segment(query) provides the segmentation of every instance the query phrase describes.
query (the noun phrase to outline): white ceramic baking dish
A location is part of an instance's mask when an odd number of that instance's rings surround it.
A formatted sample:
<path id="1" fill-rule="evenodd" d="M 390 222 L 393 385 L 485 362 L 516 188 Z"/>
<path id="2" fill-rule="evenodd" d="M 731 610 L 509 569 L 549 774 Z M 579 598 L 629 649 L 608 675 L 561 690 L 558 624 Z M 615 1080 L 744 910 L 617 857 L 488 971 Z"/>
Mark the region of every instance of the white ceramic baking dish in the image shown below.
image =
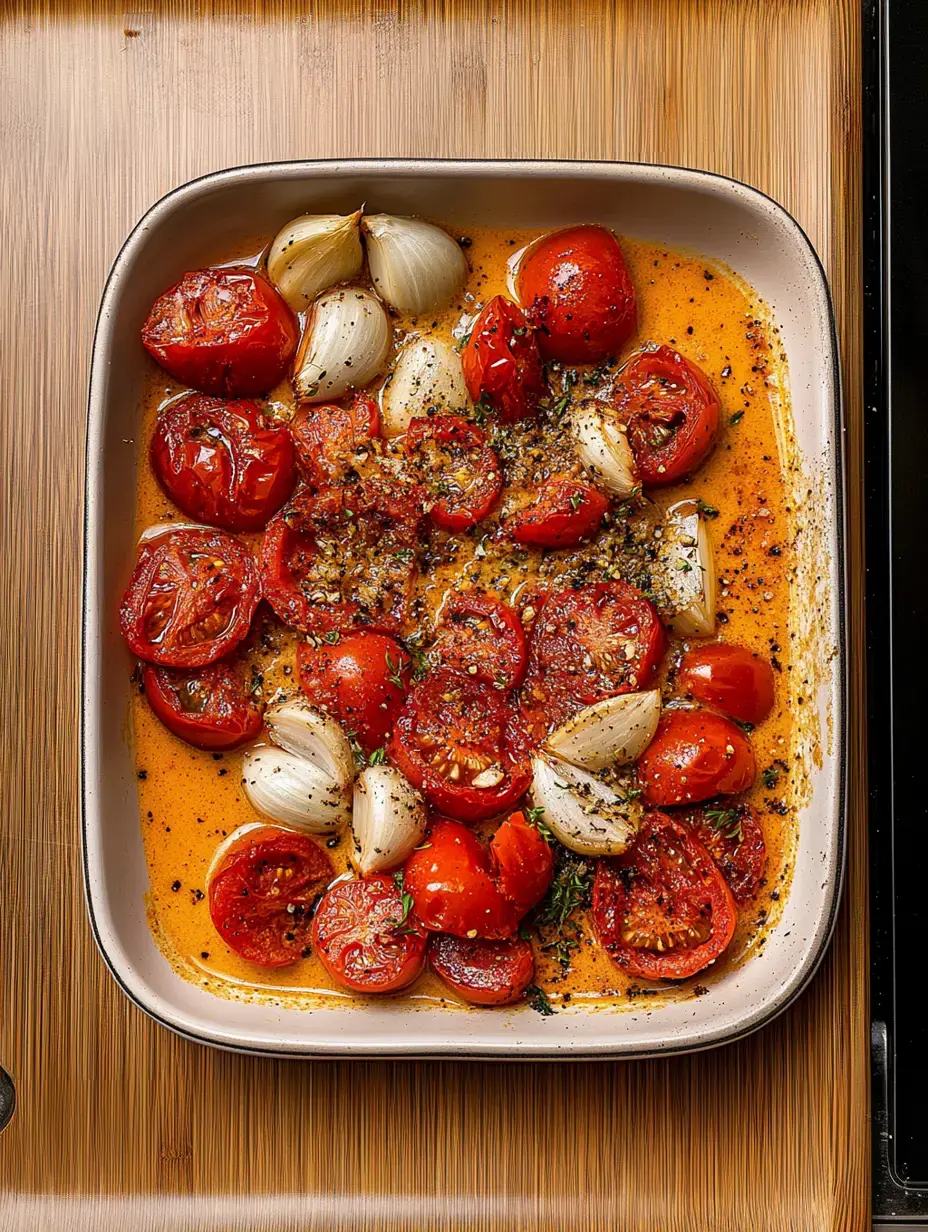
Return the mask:
<path id="1" fill-rule="evenodd" d="M 704 1048 L 741 1037 L 787 1007 L 808 983 L 829 940 L 839 899 L 844 855 L 845 703 L 842 436 L 838 366 L 831 305 L 823 269 L 801 228 L 781 207 L 752 188 L 715 175 L 668 167 L 607 163 L 399 161 L 273 163 L 225 171 L 191 182 L 163 198 L 141 219 L 117 258 L 105 288 L 94 342 L 87 437 L 83 659 L 83 837 L 86 890 L 92 928 L 104 959 L 128 996 L 157 1021 L 194 1040 L 243 1051 L 308 1056 L 638 1057 Z M 814 490 L 815 526 L 805 530 L 816 550 L 802 554 L 792 597 L 806 611 L 812 661 L 831 664 L 812 693 L 823 735 L 823 757 L 810 769 L 811 795 L 801 812 L 793 882 L 781 917 L 760 953 L 711 982 L 711 995 L 650 1008 L 572 1009 L 544 1018 L 526 1007 L 490 1012 L 417 1008 L 414 1002 L 348 1003 L 342 1008 L 290 1009 L 221 999 L 180 978 L 157 949 L 147 924 L 144 900 L 147 884 L 128 718 L 130 660 L 117 628 L 117 606 L 134 557 L 133 523 L 140 396 L 145 372 L 138 331 L 154 297 L 186 271 L 218 259 L 246 237 L 274 233 L 288 218 L 303 212 L 346 212 L 362 201 L 379 211 L 430 216 L 455 226 L 551 227 L 577 221 L 600 221 L 623 233 L 690 249 L 727 264 L 758 291 L 774 314 L 788 361 L 796 441 L 804 481 Z"/>

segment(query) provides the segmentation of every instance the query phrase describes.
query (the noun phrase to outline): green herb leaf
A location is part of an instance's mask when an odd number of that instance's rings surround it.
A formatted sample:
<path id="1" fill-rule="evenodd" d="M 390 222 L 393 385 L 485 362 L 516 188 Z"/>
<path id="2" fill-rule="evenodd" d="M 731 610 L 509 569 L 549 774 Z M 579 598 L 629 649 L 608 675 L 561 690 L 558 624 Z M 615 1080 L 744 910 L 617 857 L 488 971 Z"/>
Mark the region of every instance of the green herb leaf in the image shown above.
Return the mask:
<path id="1" fill-rule="evenodd" d="M 373 766 L 385 764 L 387 760 L 387 755 L 385 746 L 372 751 L 368 759 L 368 764 Z"/>
<path id="2" fill-rule="evenodd" d="M 536 985 L 531 985 L 526 988 L 526 996 L 530 1007 L 543 1016 L 551 1016 L 556 1012 L 552 1006 L 546 992 Z"/>
<path id="3" fill-rule="evenodd" d="M 698 512 L 704 517 L 708 519 L 713 519 L 719 516 L 719 510 L 715 507 L 705 502 L 702 498 L 698 498 L 696 503 Z"/>
<path id="4" fill-rule="evenodd" d="M 398 689 L 404 689 L 405 683 L 402 674 L 402 665 L 399 661 L 394 661 L 388 649 L 385 653 L 385 661 L 388 672 L 388 678 Z"/>
<path id="5" fill-rule="evenodd" d="M 331 645 L 334 645 L 338 643 L 341 635 L 338 629 L 327 631 L 324 635 L 325 642 Z"/>
<path id="6" fill-rule="evenodd" d="M 744 415 L 744 410 L 739 410 L 730 416 L 729 421 L 729 425 L 737 425 L 742 419 Z"/>

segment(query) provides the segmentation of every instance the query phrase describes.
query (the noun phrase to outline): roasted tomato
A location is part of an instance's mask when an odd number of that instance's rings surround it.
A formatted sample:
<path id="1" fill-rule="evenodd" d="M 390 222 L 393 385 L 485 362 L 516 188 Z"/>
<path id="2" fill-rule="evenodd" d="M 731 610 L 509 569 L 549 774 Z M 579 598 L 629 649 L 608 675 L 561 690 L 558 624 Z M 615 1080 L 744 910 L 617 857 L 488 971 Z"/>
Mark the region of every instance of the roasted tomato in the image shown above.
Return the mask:
<path id="1" fill-rule="evenodd" d="M 461 820 L 476 821 L 495 816 L 514 804 L 525 793 L 531 778 L 526 736 L 517 708 L 505 693 L 469 676 L 441 667 L 413 688 L 395 724 L 390 748 L 391 758 L 435 810 Z"/>
<path id="2" fill-rule="evenodd" d="M 541 353 L 547 358 L 572 364 L 595 363 L 616 355 L 637 328 L 637 318 L 634 289 L 620 246 L 612 232 L 601 226 L 581 225 L 552 233 L 533 246 L 521 263 L 517 275 L 517 294 L 531 325 L 536 329 Z"/>
<path id="3" fill-rule="evenodd" d="M 301 643 L 298 649 L 298 662 L 301 686 L 308 699 L 325 710 L 354 735 L 365 752 L 370 753 L 386 744 L 409 687 L 412 674 L 412 660 L 405 650 L 390 636 L 374 632 L 360 631 L 331 635 L 335 641 L 322 640 L 319 644 Z"/>
<path id="4" fill-rule="evenodd" d="M 696 809 L 686 818 L 694 836 L 707 849 L 722 873 L 736 901 L 741 905 L 755 897 L 766 867 L 766 848 L 763 834 L 752 809 L 748 805 L 740 804 L 727 808 L 721 805 Z"/>
<path id="5" fill-rule="evenodd" d="M 445 933 L 434 933 L 430 940 L 428 950 L 430 964 L 439 977 L 457 994 L 470 1003 L 485 1006 L 506 1005 L 518 1000 L 533 980 L 535 967 L 532 947 L 529 941 L 518 937 L 502 940 L 468 939 Z"/>
<path id="6" fill-rule="evenodd" d="M 354 469 L 360 452 L 380 433 L 380 417 L 377 403 L 364 394 L 357 394 L 348 406 L 330 405 L 312 406 L 296 415 L 291 426 L 300 465 L 309 482 L 317 486 L 341 481 L 349 470 Z"/>
<path id="7" fill-rule="evenodd" d="M 524 676 L 527 660 L 526 641 L 521 621 L 514 609 L 486 594 L 472 591 L 450 593 L 441 608 L 432 657 L 439 663 L 502 689 L 516 688 Z"/>
<path id="8" fill-rule="evenodd" d="M 296 478 L 293 443 L 287 427 L 268 423 L 253 403 L 246 401 L 225 401 L 201 395 L 190 395 L 170 405 L 159 417 L 150 450 L 153 471 L 167 494 L 187 516 L 237 532 L 261 529 L 291 495 Z"/>
<path id="9" fill-rule="evenodd" d="M 428 929 L 462 937 L 496 939 L 510 937 L 516 932 L 521 914 L 514 903 L 504 895 L 495 877 L 494 865 L 489 852 L 474 832 L 461 823 L 441 820 L 432 826 L 425 844 L 413 853 L 405 867 L 405 888 L 412 896 L 417 918 Z"/>
<path id="10" fill-rule="evenodd" d="M 176 735 L 195 747 L 211 750 L 228 750 L 254 739 L 262 729 L 262 715 L 251 694 L 247 691 L 240 671 L 224 661 L 200 668 L 184 670 L 146 665 L 142 679 L 146 697 L 155 715 Z"/>
<path id="11" fill-rule="evenodd" d="M 403 894 L 392 876 L 377 875 L 366 878 L 336 883 L 325 893 L 314 918 L 312 933 L 314 947 L 325 969 L 337 983 L 357 992 L 372 994 L 394 992 L 412 983 L 424 969 L 427 935 L 415 918 L 408 913 Z"/>
<path id="12" fill-rule="evenodd" d="M 258 574 L 252 555 L 241 542 L 222 532 L 190 528 L 169 532 L 141 545 L 135 568 L 120 607 L 120 628 L 130 648 L 141 659 L 167 666 L 188 668 L 205 666 L 224 656 L 247 635 L 259 598 Z"/>
<path id="13" fill-rule="evenodd" d="M 772 668 L 767 660 L 743 647 L 724 643 L 702 645 L 683 656 L 677 676 L 679 686 L 698 701 L 717 708 L 738 721 L 756 725 L 767 717 L 774 702 L 774 681 Z"/>
<path id="14" fill-rule="evenodd" d="M 246 960 L 268 967 L 284 966 L 310 954 L 311 908 L 334 873 L 330 859 L 325 852 L 304 834 L 269 826 L 250 831 L 226 853 L 210 879 L 208 890 L 210 916 L 217 931 L 229 947 Z"/>
<path id="15" fill-rule="evenodd" d="M 503 528 L 510 537 L 522 544 L 552 548 L 565 548 L 574 546 L 595 535 L 609 507 L 609 499 L 591 484 L 581 480 L 554 477 L 546 483 L 529 505 L 506 518 Z"/>
<path id="16" fill-rule="evenodd" d="M 538 903 L 547 891 L 553 877 L 553 856 L 551 848 L 536 828 L 528 823 L 522 812 L 516 812 L 501 824 L 491 840 L 490 849 L 497 866 L 497 883 L 505 897 L 513 902 L 519 915 L 523 915 Z"/>
<path id="17" fill-rule="evenodd" d="M 370 476 L 351 485 L 301 493 L 272 520 L 265 531 L 261 554 L 263 593 L 282 622 L 317 635 L 358 624 L 393 633 L 406 624 L 417 569 L 415 552 L 419 542 L 425 496 L 419 489 L 404 489 L 385 477 Z"/>
<path id="18" fill-rule="evenodd" d="M 662 813 L 648 814 L 633 847 L 620 858 L 599 860 L 593 888 L 593 920 L 599 939 L 611 958 L 631 976 L 650 980 L 690 978 L 716 960 L 732 939 L 737 917 L 734 899 L 712 857 L 684 826 Z"/>
<path id="19" fill-rule="evenodd" d="M 283 378 L 295 352 L 299 334 L 296 319 L 284 300 L 266 280 L 248 270 L 207 269 L 188 273 L 156 301 L 142 329 L 142 343 L 158 363 L 177 380 L 203 392 L 228 397 L 247 397 L 267 393 Z"/>
<path id="20" fill-rule="evenodd" d="M 674 709 L 664 713 L 653 740 L 638 761 L 638 777 L 646 803 L 659 806 L 696 803 L 720 794 L 734 794 L 745 790 L 753 784 L 756 776 L 755 758 L 751 744 L 741 729 L 727 719 L 705 710 Z"/>
<path id="21" fill-rule="evenodd" d="M 618 375 L 616 386 L 618 412 L 627 422 L 629 439 L 643 484 L 653 487 L 676 483 L 698 468 L 712 450 L 719 427 L 719 400 L 704 374 L 672 349 L 663 346 L 634 356 Z"/>
<path id="22" fill-rule="evenodd" d="M 540 398 L 547 393 L 543 367 L 536 339 L 521 309 L 503 296 L 497 295 L 488 302 L 476 320 L 462 354 L 462 364 L 468 391 L 473 400 L 493 407 L 503 422 L 511 423 L 532 415 Z"/>
<path id="23" fill-rule="evenodd" d="M 460 531 L 470 528 L 487 516 L 502 491 L 502 480 L 496 455 L 487 443 L 488 437 L 483 430 L 459 416 L 446 415 L 411 419 L 406 434 L 406 453 L 418 461 L 423 484 L 438 496 L 431 508 L 431 518 L 437 526 L 450 531 Z"/>

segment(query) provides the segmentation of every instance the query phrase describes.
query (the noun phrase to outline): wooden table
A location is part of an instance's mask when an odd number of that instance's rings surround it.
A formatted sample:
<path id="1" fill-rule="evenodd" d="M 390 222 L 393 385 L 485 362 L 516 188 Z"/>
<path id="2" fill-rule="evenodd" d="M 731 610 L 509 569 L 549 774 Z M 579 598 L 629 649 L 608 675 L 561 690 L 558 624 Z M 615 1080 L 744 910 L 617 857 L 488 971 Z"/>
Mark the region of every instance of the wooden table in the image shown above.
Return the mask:
<path id="1" fill-rule="evenodd" d="M 4 757 L 0 838 L 0 1060 L 15 1078 L 19 1108 L 0 1142 L 0 1228 L 7 1229 L 584 1229 L 730 1230 L 863 1228 L 868 1221 L 869 1177 L 866 861 L 861 724 L 853 725 L 849 879 L 834 945 L 812 987 L 792 1010 L 748 1041 L 701 1056 L 635 1064 L 280 1063 L 221 1054 L 181 1041 L 152 1024 L 123 998 L 97 956 L 86 924 L 79 866 L 78 717 L 80 545 L 85 396 L 93 321 L 106 271 L 129 227 L 156 197 L 190 177 L 228 165 L 276 159 L 365 155 L 567 157 L 664 161 L 723 171 L 762 188 L 796 214 L 823 256 L 835 297 L 845 366 L 849 462 L 852 665 L 862 661 L 859 6 L 856 0 L 550 0 L 270 4 L 174 3 L 125 10 L 91 2 L 0 7 L 0 421 L 3 494 L 0 727 Z M 855 678 L 852 717 L 861 715 L 861 682 Z"/>

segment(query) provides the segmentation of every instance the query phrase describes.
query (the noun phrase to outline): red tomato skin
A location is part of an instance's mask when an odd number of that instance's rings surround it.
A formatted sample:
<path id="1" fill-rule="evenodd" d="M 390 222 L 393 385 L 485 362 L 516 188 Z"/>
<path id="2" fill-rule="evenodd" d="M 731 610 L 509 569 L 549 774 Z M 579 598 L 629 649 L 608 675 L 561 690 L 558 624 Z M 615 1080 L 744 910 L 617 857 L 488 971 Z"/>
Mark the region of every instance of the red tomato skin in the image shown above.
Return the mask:
<path id="1" fill-rule="evenodd" d="M 743 647 L 724 643 L 697 646 L 683 657 L 677 675 L 677 681 L 682 690 L 705 705 L 713 706 L 735 720 L 756 725 L 765 719 L 772 708 L 774 700 L 774 680 L 772 668 L 767 660 Z"/>
<path id="2" fill-rule="evenodd" d="M 503 940 L 466 939 L 445 933 L 433 933 L 430 939 L 428 953 L 431 966 L 441 980 L 467 1002 L 482 1006 L 503 1006 L 519 1000 L 534 978 L 535 964 L 531 943 L 519 937 Z"/>
<path id="3" fill-rule="evenodd" d="M 191 394 L 173 404 L 159 416 L 150 451 L 152 468 L 164 491 L 187 516 L 234 531 L 260 530 L 291 496 L 296 477 L 293 443 L 287 427 L 268 424 L 252 402 L 241 400 L 224 400 Z"/>
<path id="4" fill-rule="evenodd" d="M 476 680 L 507 689 L 517 688 L 524 678 L 528 657 L 527 644 L 521 620 L 513 608 L 485 594 L 470 591 L 452 593 L 441 607 L 434 651 L 435 658 L 446 667 L 469 674 Z M 491 642 L 489 649 L 475 637 L 471 646 L 466 638 L 457 637 L 457 632 L 471 619 L 487 623 L 486 634 Z"/>
<path id="5" fill-rule="evenodd" d="M 501 824 L 491 840 L 490 849 L 497 866 L 497 883 L 504 896 L 512 902 L 521 917 L 542 899 L 549 888 L 553 875 L 554 862 L 551 847 L 536 828 L 530 825 L 522 812 L 516 812 Z"/>
<path id="6" fill-rule="evenodd" d="M 169 667 L 188 668 L 203 667 L 227 654 L 248 634 L 259 598 L 259 581 L 253 556 L 241 542 L 222 532 L 191 528 L 170 532 L 142 544 L 120 608 L 120 630 L 133 653 L 140 659 Z M 199 626 L 204 635 L 197 640 L 185 634 Z"/>
<path id="7" fill-rule="evenodd" d="M 403 922 L 403 932 L 398 931 L 403 911 L 401 893 L 392 876 L 379 874 L 365 878 L 336 883 L 326 892 L 315 914 L 312 931 L 314 949 L 328 974 L 339 984 L 359 993 L 380 994 L 396 992 L 412 983 L 424 969 L 427 935 L 412 915 Z"/>
<path id="8" fill-rule="evenodd" d="M 695 809 L 686 819 L 694 837 L 704 846 L 719 868 L 737 904 L 745 904 L 755 898 L 766 867 L 766 847 L 763 833 L 751 807 L 742 803 L 735 809 L 741 829 L 740 839 L 729 837 L 709 820 L 704 809 Z"/>
<path id="9" fill-rule="evenodd" d="M 335 645 L 325 642 L 318 645 L 301 642 L 298 648 L 298 667 L 301 687 L 309 700 L 325 710 L 355 736 L 364 751 L 369 754 L 385 745 L 407 694 L 412 676 L 412 659 L 396 640 L 388 635 L 366 631 L 342 633 Z M 403 682 L 398 687 L 395 676 Z"/>
<path id="10" fill-rule="evenodd" d="M 468 529 L 487 517 L 500 495 L 503 483 L 496 454 L 488 444 L 488 436 L 482 429 L 459 416 L 413 417 L 408 426 L 406 436 L 406 454 L 412 457 L 429 438 L 461 455 L 461 460 L 474 475 L 474 487 L 462 496 L 442 496 L 431 506 L 430 515 L 435 525 L 450 531 L 459 531 Z"/>
<path id="11" fill-rule="evenodd" d="M 304 956 L 309 944 L 311 910 L 320 889 L 334 874 L 328 855 L 305 835 L 271 826 L 266 826 L 248 833 L 228 851 L 207 886 L 210 914 L 214 927 L 228 946 L 246 960 L 270 968 L 287 965 Z M 278 870 L 283 868 L 289 874 L 282 878 Z M 287 911 L 290 904 L 297 910 Z"/>
<path id="12" fill-rule="evenodd" d="M 189 672 L 146 665 L 143 671 L 142 681 L 147 701 L 161 722 L 178 737 L 197 748 L 208 750 L 232 750 L 256 738 L 263 726 L 262 713 L 245 689 L 241 678 L 225 663 L 220 662 Z M 203 711 L 192 710 L 185 711 L 180 701 L 184 687 L 188 683 L 200 686 L 210 699 Z"/>
<path id="13" fill-rule="evenodd" d="M 299 335 L 296 319 L 284 300 L 266 280 L 249 270 L 218 270 L 204 269 L 188 273 L 156 301 L 142 329 L 142 343 L 155 360 L 178 381 L 206 393 L 235 398 L 265 394 L 283 378 L 294 355 Z"/>
<path id="14" fill-rule="evenodd" d="M 543 357 L 571 364 L 596 363 L 616 355 L 638 327 L 634 287 L 618 241 L 610 230 L 596 225 L 582 225 L 555 232 L 538 242 L 524 258 L 517 273 L 517 296 L 535 330 Z"/>
<path id="15" fill-rule="evenodd" d="M 477 318 L 462 353 L 462 363 L 466 385 L 471 398 L 494 408 L 502 422 L 512 423 L 534 415 L 539 400 L 548 392 L 542 362 L 534 332 L 530 329 L 521 308 L 498 294 L 488 302 Z"/>
<path id="16" fill-rule="evenodd" d="M 331 404 L 313 406 L 298 412 L 293 421 L 291 428 L 300 467 L 309 482 L 317 487 L 341 481 L 352 464 L 354 455 L 367 443 L 380 435 L 380 414 L 376 401 L 359 392 L 347 406 Z"/>
<path id="17" fill-rule="evenodd" d="M 712 450 L 718 434 L 720 407 L 717 396 L 702 371 L 670 348 L 662 346 L 654 350 L 641 352 L 627 363 L 617 377 L 618 412 L 627 421 L 629 441 L 644 486 L 657 487 L 677 483 L 698 468 Z M 654 432 L 662 426 L 670 426 L 677 420 L 673 435 L 664 443 L 655 445 Z"/>
<path id="18" fill-rule="evenodd" d="M 505 531 L 512 538 L 522 544 L 556 549 L 572 547 L 594 536 L 609 508 L 609 500 L 597 489 L 586 481 L 557 478 L 547 482 L 530 505 L 507 518 L 504 524 Z"/>
<path id="19" fill-rule="evenodd" d="M 479 937 L 490 940 L 509 938 L 516 932 L 520 916 L 515 904 L 506 898 L 494 879 L 490 856 L 473 831 L 459 822 L 440 820 L 433 826 L 424 845 L 413 853 L 405 867 L 404 887 L 413 897 L 417 919 L 429 930 L 451 933 L 460 937 Z"/>
<path id="20" fill-rule="evenodd" d="M 653 740 L 638 761 L 638 779 L 643 791 L 643 799 L 648 805 L 666 806 L 701 802 L 719 794 L 734 794 L 747 790 L 754 782 L 756 775 L 755 757 L 750 742 L 741 730 L 727 719 L 706 710 L 675 709 L 664 713 Z"/>

